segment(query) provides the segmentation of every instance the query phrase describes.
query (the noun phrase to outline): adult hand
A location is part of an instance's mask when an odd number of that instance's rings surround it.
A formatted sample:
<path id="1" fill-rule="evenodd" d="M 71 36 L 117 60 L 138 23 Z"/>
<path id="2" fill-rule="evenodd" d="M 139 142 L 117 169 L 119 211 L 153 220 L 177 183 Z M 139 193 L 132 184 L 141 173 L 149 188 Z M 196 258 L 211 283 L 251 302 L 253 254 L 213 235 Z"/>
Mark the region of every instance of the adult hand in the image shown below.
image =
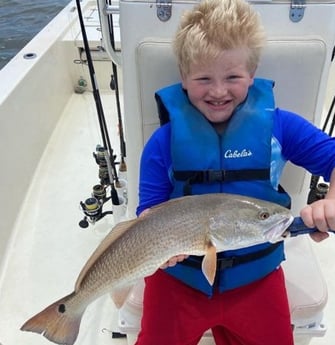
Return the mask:
<path id="1" fill-rule="evenodd" d="M 320 231 L 311 234 L 312 239 L 319 242 L 329 237 L 328 230 L 335 230 L 335 169 L 333 169 L 332 173 L 330 178 L 329 189 L 324 199 L 318 200 L 309 205 L 308 205 L 301 210 L 300 215 L 304 222 L 307 227 L 315 227 Z"/>
<path id="2" fill-rule="evenodd" d="M 329 237 L 328 229 L 335 230 L 335 199 L 330 198 L 326 198 L 313 202 L 312 204 L 308 205 L 301 210 L 300 215 L 304 222 L 306 226 L 311 228 L 315 227 L 320 231 L 313 233 L 310 235 L 314 241 L 319 242 Z"/>

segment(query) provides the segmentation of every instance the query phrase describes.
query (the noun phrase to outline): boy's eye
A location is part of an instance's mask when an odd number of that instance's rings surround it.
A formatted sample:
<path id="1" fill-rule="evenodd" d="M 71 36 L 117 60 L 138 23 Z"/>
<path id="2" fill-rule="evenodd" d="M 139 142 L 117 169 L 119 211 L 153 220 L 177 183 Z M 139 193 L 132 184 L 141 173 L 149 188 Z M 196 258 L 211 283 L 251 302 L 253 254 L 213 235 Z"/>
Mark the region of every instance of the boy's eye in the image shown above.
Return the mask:
<path id="1" fill-rule="evenodd" d="M 242 78 L 238 75 L 232 75 L 228 77 L 228 80 L 234 80 Z"/>
<path id="2" fill-rule="evenodd" d="M 198 77 L 200 78 L 196 78 L 195 80 L 200 81 L 206 81 L 210 79 L 207 77 Z"/>

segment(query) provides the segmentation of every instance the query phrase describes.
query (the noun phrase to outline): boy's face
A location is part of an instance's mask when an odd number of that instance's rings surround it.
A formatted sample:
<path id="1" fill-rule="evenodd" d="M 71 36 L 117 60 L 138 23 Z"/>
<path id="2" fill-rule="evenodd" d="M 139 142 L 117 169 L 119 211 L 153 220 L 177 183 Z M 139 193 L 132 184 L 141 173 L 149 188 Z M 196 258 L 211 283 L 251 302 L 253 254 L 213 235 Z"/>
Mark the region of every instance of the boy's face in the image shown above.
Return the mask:
<path id="1" fill-rule="evenodd" d="M 227 121 L 231 116 L 235 108 L 244 101 L 247 95 L 249 86 L 253 84 L 254 73 L 250 72 L 247 67 L 247 62 L 248 54 L 246 49 L 235 49 L 222 52 L 217 58 L 212 60 L 194 64 L 190 66 L 190 72 L 182 77 L 183 88 L 187 90 L 190 101 L 199 111 L 201 111 L 208 120 L 215 124 L 221 124 Z"/>

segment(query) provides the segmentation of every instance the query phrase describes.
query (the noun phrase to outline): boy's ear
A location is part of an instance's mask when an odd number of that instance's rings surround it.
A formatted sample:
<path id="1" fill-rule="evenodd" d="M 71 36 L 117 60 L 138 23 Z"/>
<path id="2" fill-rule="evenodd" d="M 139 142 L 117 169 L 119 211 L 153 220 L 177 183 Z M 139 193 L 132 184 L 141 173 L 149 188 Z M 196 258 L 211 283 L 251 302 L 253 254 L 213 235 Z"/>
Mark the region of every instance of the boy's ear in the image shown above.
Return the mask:
<path id="1" fill-rule="evenodd" d="M 179 72 L 181 77 L 181 81 L 183 89 L 186 89 L 185 84 L 186 77 L 185 74 L 179 66 Z"/>
<path id="2" fill-rule="evenodd" d="M 250 74 L 250 78 L 253 80 L 255 77 L 256 71 L 258 66 L 256 66 L 251 70 Z"/>
<path id="3" fill-rule="evenodd" d="M 184 80 L 182 77 L 181 80 L 182 87 L 185 91 L 187 89 L 186 86 L 185 82 L 184 84 Z"/>
<path id="4" fill-rule="evenodd" d="M 256 69 L 255 67 L 254 71 L 250 72 L 250 81 L 249 86 L 253 85 L 256 71 Z"/>

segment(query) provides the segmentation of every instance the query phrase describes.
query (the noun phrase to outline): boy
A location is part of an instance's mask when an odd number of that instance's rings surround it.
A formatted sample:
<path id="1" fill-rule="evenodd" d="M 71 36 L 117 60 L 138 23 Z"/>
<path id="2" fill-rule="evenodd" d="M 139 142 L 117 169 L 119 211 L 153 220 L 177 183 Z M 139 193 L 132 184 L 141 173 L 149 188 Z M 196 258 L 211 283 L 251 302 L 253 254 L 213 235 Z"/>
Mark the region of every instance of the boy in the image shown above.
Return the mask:
<path id="1" fill-rule="evenodd" d="M 153 134 L 143 151 L 141 162 L 138 215 L 148 208 L 161 202 L 188 194 L 223 192 L 246 195 L 275 202 L 290 208 L 290 198 L 278 184 L 285 162 L 289 160 L 330 182 L 329 191 L 325 199 L 317 201 L 301 210 L 301 216 L 308 227 L 316 227 L 321 231 L 312 236 L 317 242 L 326 238 L 328 228 L 335 229 L 335 141 L 298 115 L 275 107 L 271 81 L 254 78 L 262 48 L 265 43 L 265 34 L 258 15 L 248 3 L 242 0 L 208 0 L 202 2 L 183 17 L 174 42 L 182 83 L 159 90 L 156 96 L 163 118 L 168 118 L 167 122 Z M 283 243 L 273 245 L 267 243 L 257 246 L 219 253 L 218 258 L 221 268 L 217 273 L 214 287 L 209 286 L 201 272 L 201 258 L 181 255 L 170 260 L 152 276 L 146 278 L 143 306 L 142 327 L 136 345 L 196 345 L 205 331 L 210 328 L 217 345 L 294 345 L 284 278 L 280 264 L 284 258 Z"/>

